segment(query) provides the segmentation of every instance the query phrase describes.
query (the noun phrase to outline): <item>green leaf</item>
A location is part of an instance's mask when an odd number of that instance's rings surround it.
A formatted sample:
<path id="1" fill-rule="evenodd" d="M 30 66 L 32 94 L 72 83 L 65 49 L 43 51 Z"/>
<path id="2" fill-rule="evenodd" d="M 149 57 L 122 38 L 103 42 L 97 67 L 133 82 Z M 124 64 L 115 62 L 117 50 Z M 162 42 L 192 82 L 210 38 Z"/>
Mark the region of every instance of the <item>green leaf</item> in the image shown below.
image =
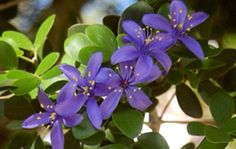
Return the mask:
<path id="1" fill-rule="evenodd" d="M 39 104 L 37 100 L 34 100 L 30 101 L 25 98 L 21 96 L 22 97 L 16 96 L 13 97 L 5 101 L 4 106 L 4 113 L 7 118 L 13 120 L 22 120 L 26 118 L 40 109 Z"/>
<path id="2" fill-rule="evenodd" d="M 219 68 L 225 65 L 225 63 L 221 61 L 213 59 L 203 59 L 205 60 L 200 61 L 202 60 L 195 60 L 186 66 L 187 69 L 199 69 L 206 70 Z"/>
<path id="3" fill-rule="evenodd" d="M 81 61 L 78 56 L 79 56 L 79 53 L 82 47 L 83 48 L 88 46 L 92 46 L 94 45 L 92 41 L 90 41 L 90 40 L 85 34 L 81 33 L 77 33 L 72 35 L 66 39 L 64 45 L 65 53 L 69 56 L 75 60 L 77 60 L 79 62 Z"/>
<path id="4" fill-rule="evenodd" d="M 95 145 L 100 144 L 105 137 L 105 133 L 103 131 L 99 131 L 97 132 L 93 135 L 88 138 L 84 139 L 81 140 L 82 143 L 89 145 Z"/>
<path id="5" fill-rule="evenodd" d="M 211 126 L 205 126 L 204 130 L 206 137 L 206 138 L 209 142 L 216 143 L 227 143 L 233 140 L 226 132 L 221 129 Z"/>
<path id="6" fill-rule="evenodd" d="M 163 3 L 165 4 L 162 4 L 158 11 L 158 15 L 159 14 L 163 16 L 168 17 L 169 13 L 169 5 L 171 4 L 167 3 Z"/>
<path id="7" fill-rule="evenodd" d="M 192 88 L 198 88 L 199 87 L 200 79 L 195 72 L 188 71 L 187 73 L 186 71 L 186 73 L 188 77 L 189 82 Z"/>
<path id="8" fill-rule="evenodd" d="M 99 149 L 130 149 L 130 148 L 122 144 L 111 144 L 109 145 L 104 146 L 102 147 L 97 148 Z"/>
<path id="9" fill-rule="evenodd" d="M 222 91 L 222 89 L 218 87 L 210 81 L 208 80 L 206 81 L 204 81 L 200 82 L 199 86 L 198 91 L 200 94 L 202 98 L 205 102 L 205 103 L 209 105 L 212 99 L 212 96 L 214 93 Z"/>
<path id="10" fill-rule="evenodd" d="M 26 149 L 30 149 L 31 145 L 32 146 L 35 136 L 34 134 L 26 132 L 18 132 L 14 134 L 13 139 L 12 137 L 7 147 L 5 148 L 8 149 L 18 149 L 22 148 Z"/>
<path id="11" fill-rule="evenodd" d="M 195 149 L 195 144 L 191 142 L 186 144 L 182 147 L 180 148 L 182 149 Z"/>
<path id="12" fill-rule="evenodd" d="M 49 54 L 48 54 L 40 63 L 37 68 L 35 72 L 36 75 L 41 75 L 48 70 L 58 61 L 60 54 L 57 52 L 53 52 Z"/>
<path id="13" fill-rule="evenodd" d="M 70 65 L 75 66 L 76 61 L 67 54 L 65 53 L 62 58 L 61 60 L 61 64 L 66 64 Z"/>
<path id="14" fill-rule="evenodd" d="M 34 51 L 34 47 L 31 41 L 30 41 L 28 37 L 23 34 L 19 32 L 13 31 L 7 31 L 3 32 L 2 36 L 5 37 L 11 38 L 16 43 L 18 47 L 29 51 Z"/>
<path id="15" fill-rule="evenodd" d="M 167 81 L 168 80 L 170 84 L 175 84 L 176 85 L 181 83 L 184 78 L 183 74 L 178 70 L 171 69 L 168 73 L 167 77 Z"/>
<path id="16" fill-rule="evenodd" d="M 228 133 L 231 133 L 236 132 L 236 117 L 235 117 L 231 119 L 225 123 L 222 127 L 222 129 Z"/>
<path id="17" fill-rule="evenodd" d="M 181 84 L 176 86 L 176 94 L 178 102 L 180 106 L 184 113 L 190 116 L 195 118 L 199 118 L 202 117 L 202 109 L 198 99 L 194 92 L 186 85 L 183 83 Z"/>
<path id="18" fill-rule="evenodd" d="M 236 44 L 235 43 L 236 37 L 236 33 L 235 32 L 231 32 L 226 34 L 223 36 L 222 44 L 223 48 L 226 48 L 224 49 L 229 48 L 236 49 Z"/>
<path id="19" fill-rule="evenodd" d="M 47 36 L 52 27 L 53 24 L 55 19 L 55 15 L 52 15 L 50 16 L 42 23 L 37 32 L 36 35 L 34 43 L 34 45 L 36 49 L 36 50 L 40 50 L 42 49 L 47 38 Z"/>
<path id="20" fill-rule="evenodd" d="M 17 68 L 18 62 L 17 56 L 15 52 L 11 46 L 7 43 L 3 41 L 0 41 L 0 69 L 8 69 Z"/>
<path id="21" fill-rule="evenodd" d="M 155 132 L 148 132 L 150 133 L 145 133 L 138 137 L 138 144 L 139 144 L 145 149 L 169 149 L 169 147 L 166 141 L 165 140 L 159 133 Z"/>
<path id="22" fill-rule="evenodd" d="M 39 137 L 41 136 L 37 136 L 34 141 L 30 149 L 45 149 L 44 144 L 41 138 Z"/>
<path id="23" fill-rule="evenodd" d="M 233 100 L 227 93 L 223 92 L 216 92 L 212 97 L 212 99 L 210 103 L 210 110 L 211 112 L 213 117 L 218 124 L 221 125 L 223 124 L 231 118 L 234 112 L 234 102 Z"/>
<path id="24" fill-rule="evenodd" d="M 134 138 L 138 136 L 140 133 L 142 129 L 143 121 L 143 116 L 141 112 L 136 110 L 129 107 L 123 106 L 121 106 L 116 109 L 117 110 L 113 113 L 112 117 L 113 121 L 115 124 L 120 130 L 123 134 L 130 138 Z"/>
<path id="25" fill-rule="evenodd" d="M 189 134 L 199 136 L 204 136 L 204 127 L 205 125 L 199 122 L 190 122 L 189 124 L 188 122 L 187 129 Z"/>
<path id="26" fill-rule="evenodd" d="M 125 20 L 133 20 L 141 25 L 141 20 L 144 14 L 151 13 L 153 13 L 154 12 L 152 7 L 147 3 L 143 1 L 138 1 L 140 2 L 135 3 L 127 8 L 122 14 L 121 18 L 119 22 L 119 26 L 118 29 L 119 33 L 122 33 L 123 32 L 121 28 L 121 23 Z"/>
<path id="27" fill-rule="evenodd" d="M 65 135 L 65 139 L 64 148 L 67 149 L 81 149 L 81 146 L 79 141 L 74 138 L 74 136 L 73 136 L 71 131 L 67 132 Z"/>
<path id="28" fill-rule="evenodd" d="M 75 24 L 71 26 L 68 28 L 68 34 L 67 35 L 68 37 L 74 34 L 79 33 L 85 33 L 85 30 L 88 25 L 82 24 Z"/>
<path id="29" fill-rule="evenodd" d="M 224 148 L 228 145 L 225 143 L 213 143 L 209 142 L 205 137 L 204 139 L 200 144 L 197 149 L 226 149 Z"/>
<path id="30" fill-rule="evenodd" d="M 79 58 L 81 63 L 85 65 L 86 65 L 89 59 L 92 55 L 94 53 L 98 51 L 99 51 L 100 48 L 95 46 L 90 46 L 82 48 L 81 47 L 79 54 Z"/>
<path id="31" fill-rule="evenodd" d="M 41 76 L 43 80 L 50 79 L 60 74 L 61 74 L 61 69 L 60 71 L 59 66 L 55 66 L 53 67 Z"/>
<path id="32" fill-rule="evenodd" d="M 90 40 L 98 47 L 100 47 L 99 51 L 103 52 L 103 61 L 105 62 L 110 60 L 111 55 L 113 52 L 113 51 L 117 49 L 116 37 L 115 36 L 111 30 L 107 27 L 103 25 L 97 24 L 95 25 L 91 25 L 86 28 L 86 33 Z"/>
<path id="33" fill-rule="evenodd" d="M 16 53 L 17 56 L 19 57 L 24 55 L 24 51 L 20 49 L 19 48 L 16 42 L 12 39 L 8 37 L 0 37 L 0 41 L 3 41 L 7 43 L 13 48 Z"/>
<path id="34" fill-rule="evenodd" d="M 12 92 L 19 96 L 19 95 L 23 95 L 26 94 L 35 88 L 38 87 L 41 82 L 41 80 L 37 77 L 32 74 L 22 70 L 12 70 L 7 73 L 7 78 L 11 79 L 15 79 L 14 86 L 18 88 L 12 90 Z"/>
<path id="35" fill-rule="evenodd" d="M 228 72 L 225 74 L 224 78 L 224 82 L 223 86 L 224 84 L 224 89 L 226 89 L 228 91 L 236 91 L 236 67 L 233 68 Z"/>
<path id="36" fill-rule="evenodd" d="M 83 114 L 84 118 L 83 121 L 77 126 L 72 128 L 72 132 L 74 137 L 77 139 L 81 140 L 84 139 L 91 137 L 93 135 L 98 132 L 92 125 L 90 122 L 86 113 Z"/>

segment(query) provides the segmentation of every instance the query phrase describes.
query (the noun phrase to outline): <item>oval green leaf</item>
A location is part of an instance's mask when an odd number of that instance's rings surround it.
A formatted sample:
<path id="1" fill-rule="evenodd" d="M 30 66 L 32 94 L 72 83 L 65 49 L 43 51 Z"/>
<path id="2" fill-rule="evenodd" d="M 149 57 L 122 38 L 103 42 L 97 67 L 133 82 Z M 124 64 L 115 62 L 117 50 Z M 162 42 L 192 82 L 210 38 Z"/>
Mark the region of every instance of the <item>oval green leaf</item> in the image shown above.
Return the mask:
<path id="1" fill-rule="evenodd" d="M 134 138 L 138 136 L 140 133 L 142 129 L 143 121 L 143 116 L 141 112 L 136 110 L 129 107 L 123 106 L 119 106 L 116 111 L 113 113 L 112 117 L 113 121 L 115 124 L 120 130 L 123 134 L 130 138 Z"/>
<path id="2" fill-rule="evenodd" d="M 190 122 L 189 124 L 188 122 L 187 129 L 189 134 L 199 136 L 204 136 L 204 127 L 205 125 L 199 122 Z"/>
<path id="3" fill-rule="evenodd" d="M 193 91 L 188 86 L 183 83 L 181 84 L 176 86 L 176 94 L 178 102 L 180 106 L 184 113 L 194 118 L 198 118 L 202 117 L 202 109 L 199 101 L 197 97 Z"/>
<path id="4" fill-rule="evenodd" d="M 59 58 L 60 54 L 57 52 L 53 52 L 49 54 L 40 62 L 40 63 L 37 68 L 35 72 L 36 75 L 40 75 L 47 71 L 56 63 Z"/>
<path id="5" fill-rule="evenodd" d="M 205 126 L 204 130 L 206 137 L 207 140 L 212 143 L 227 143 L 233 140 L 224 130 L 211 126 Z"/>
<path id="6" fill-rule="evenodd" d="M 11 46 L 7 43 L 3 41 L 0 41 L 0 69 L 8 69 L 17 68 L 18 62 L 17 56 L 15 52 Z"/>

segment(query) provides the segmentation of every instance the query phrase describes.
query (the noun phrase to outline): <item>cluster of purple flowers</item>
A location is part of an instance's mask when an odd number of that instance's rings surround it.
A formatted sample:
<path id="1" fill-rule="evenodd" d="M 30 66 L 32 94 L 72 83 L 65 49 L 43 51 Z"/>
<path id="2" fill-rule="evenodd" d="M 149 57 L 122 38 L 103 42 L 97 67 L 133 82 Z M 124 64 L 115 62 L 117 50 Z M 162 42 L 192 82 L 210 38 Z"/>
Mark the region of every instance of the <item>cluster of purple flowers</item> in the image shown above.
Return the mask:
<path id="1" fill-rule="evenodd" d="M 122 38 L 125 45 L 116 50 L 111 57 L 111 64 L 119 64 L 115 71 L 110 68 L 101 67 L 103 57 L 102 53 L 98 52 L 92 55 L 87 64 L 84 77 L 78 70 L 78 69 L 72 66 L 64 64 L 60 66 L 61 71 L 66 75 L 69 80 L 67 84 L 62 88 L 58 96 L 57 103 L 53 103 L 41 89 L 39 89 L 38 97 L 42 107 L 45 109 L 45 112 L 32 115 L 23 122 L 22 126 L 25 128 L 34 128 L 40 125 L 47 125 L 52 128 L 51 133 L 52 149 L 63 149 L 64 143 L 64 139 L 62 129 L 62 123 L 67 127 L 72 127 L 77 125 L 82 121 L 83 117 L 78 113 L 81 108 L 85 106 L 89 120 L 96 129 L 101 130 L 103 120 L 109 119 L 118 105 L 121 98 L 125 97 L 131 107 L 143 111 L 153 103 L 138 84 L 152 82 L 162 75 L 168 73 L 172 63 L 170 58 L 167 53 L 167 50 L 178 42 L 182 43 L 195 55 L 200 59 L 204 59 L 204 54 L 198 42 L 186 34 L 190 29 L 206 20 L 208 15 L 202 12 L 198 12 L 187 16 L 187 10 L 185 4 L 179 0 L 173 0 L 170 5 L 170 13 L 169 17 L 170 21 L 164 17 L 158 14 L 145 14 L 142 21 L 147 27 L 142 29 L 135 21 L 127 20 L 122 23 L 122 27 L 127 34 Z"/>

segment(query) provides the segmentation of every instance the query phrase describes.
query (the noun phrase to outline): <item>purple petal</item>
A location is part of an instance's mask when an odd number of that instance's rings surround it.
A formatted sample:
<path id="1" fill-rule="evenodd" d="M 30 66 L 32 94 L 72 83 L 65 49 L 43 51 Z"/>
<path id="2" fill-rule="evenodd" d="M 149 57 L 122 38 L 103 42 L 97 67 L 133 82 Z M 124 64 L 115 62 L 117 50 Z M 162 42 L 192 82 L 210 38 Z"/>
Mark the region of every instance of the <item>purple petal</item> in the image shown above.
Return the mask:
<path id="1" fill-rule="evenodd" d="M 187 9 L 185 4 L 180 0 L 173 0 L 170 5 L 170 14 L 172 18 L 171 19 L 173 25 L 176 25 L 183 24 L 185 20 L 187 13 Z"/>
<path id="2" fill-rule="evenodd" d="M 51 136 L 52 149 L 63 149 L 64 147 L 64 136 L 63 134 L 62 125 L 60 121 L 56 121 L 53 126 L 51 131 L 51 135 L 50 138 Z"/>
<path id="3" fill-rule="evenodd" d="M 106 96 L 112 91 L 110 90 L 112 89 L 108 88 L 108 84 L 102 83 L 96 83 L 95 87 L 94 88 L 94 95 L 97 96 Z"/>
<path id="4" fill-rule="evenodd" d="M 95 128 L 99 130 L 101 130 L 102 118 L 101 111 L 95 99 L 90 97 L 87 102 L 87 111 L 88 117 L 90 121 Z"/>
<path id="5" fill-rule="evenodd" d="M 32 115 L 25 120 L 24 121 L 22 124 L 22 127 L 25 128 L 34 128 L 39 126 L 43 124 L 48 124 L 50 122 L 50 118 L 49 118 L 51 114 L 52 113 L 46 112 L 44 113 L 37 113 Z"/>
<path id="6" fill-rule="evenodd" d="M 134 66 L 135 68 L 136 61 L 126 61 L 128 62 L 124 62 L 120 63 L 119 67 L 120 71 L 120 75 L 122 78 L 123 79 L 129 79 L 131 76 L 133 72 Z"/>
<path id="7" fill-rule="evenodd" d="M 105 83 L 111 79 L 117 79 L 120 77 L 110 68 L 101 68 L 99 72 L 98 73 L 95 78 L 95 82 L 101 83 Z"/>
<path id="8" fill-rule="evenodd" d="M 142 19 L 142 22 L 146 25 L 152 27 L 152 28 L 164 31 L 169 32 L 173 29 L 172 28 L 168 20 L 164 17 L 158 14 L 145 14 Z"/>
<path id="9" fill-rule="evenodd" d="M 172 34 L 166 33 L 161 33 L 157 34 L 155 38 L 158 40 L 155 40 L 149 44 L 149 49 L 152 50 L 159 49 L 157 50 L 167 51 L 174 43 L 175 42 L 171 35 Z"/>
<path id="10" fill-rule="evenodd" d="M 131 85 L 133 85 L 141 83 L 148 83 L 153 81 L 160 77 L 162 73 L 159 68 L 160 67 L 158 67 L 155 65 L 153 65 L 151 73 L 145 78 L 141 80 L 139 80 L 133 79 L 136 80 L 132 82 Z"/>
<path id="11" fill-rule="evenodd" d="M 160 50 L 155 50 L 151 52 L 152 56 L 154 56 L 156 60 L 160 63 L 166 72 L 168 72 L 170 70 L 172 63 L 171 59 L 170 58 L 164 51 Z"/>
<path id="12" fill-rule="evenodd" d="M 183 27 L 183 31 L 185 31 L 189 29 L 189 30 L 205 21 L 209 16 L 209 15 L 203 12 L 196 12 L 198 13 L 193 13 L 190 17 L 189 15 L 185 22 Z"/>
<path id="13" fill-rule="evenodd" d="M 136 65 L 134 69 L 134 73 L 135 77 L 140 79 L 140 80 L 145 78 L 146 77 L 150 74 L 152 68 L 153 62 L 151 57 L 146 55 L 143 55 L 139 57 L 137 61 Z"/>
<path id="14" fill-rule="evenodd" d="M 133 42 L 132 38 L 128 35 L 126 35 L 122 37 L 122 42 L 125 44 L 132 43 Z"/>
<path id="15" fill-rule="evenodd" d="M 139 45 L 139 46 L 144 44 L 145 36 L 146 38 L 145 34 L 140 26 L 135 22 L 131 20 L 126 20 L 122 22 L 122 27 L 125 32 L 131 37 L 133 42 L 135 43 L 133 44 Z"/>
<path id="16" fill-rule="evenodd" d="M 122 47 L 113 53 L 112 57 L 111 58 L 111 62 L 112 64 L 116 64 L 122 62 L 129 61 L 137 58 L 138 56 L 138 50 L 133 46 L 124 46 Z"/>
<path id="17" fill-rule="evenodd" d="M 128 88 L 125 90 L 128 101 L 131 106 L 142 111 L 143 111 L 147 108 L 152 104 L 152 102 L 148 97 L 143 91 L 136 87 L 131 87 L 133 88 Z"/>
<path id="18" fill-rule="evenodd" d="M 60 91 L 57 98 L 57 104 L 65 101 L 66 100 L 70 99 L 74 94 L 76 90 L 77 86 L 78 85 L 74 82 L 68 82 L 68 83 L 64 85 L 62 89 Z"/>
<path id="19" fill-rule="evenodd" d="M 119 89 L 116 89 L 107 96 L 100 106 L 102 114 L 103 119 L 107 119 L 111 117 L 113 111 L 114 111 L 118 104 L 123 93 L 123 90 Z"/>
<path id="20" fill-rule="evenodd" d="M 103 56 L 101 52 L 97 52 L 93 54 L 90 58 L 87 64 L 86 72 L 85 73 L 87 78 L 89 78 L 89 80 L 93 80 L 97 74 L 101 66 L 102 62 Z"/>
<path id="21" fill-rule="evenodd" d="M 81 114 L 77 114 L 76 113 L 72 114 L 68 116 L 63 118 L 63 122 L 65 125 L 65 126 L 69 127 L 73 127 L 77 125 L 83 120 L 83 116 Z"/>
<path id="22" fill-rule="evenodd" d="M 79 111 L 84 104 L 87 99 L 87 95 L 86 97 L 84 94 L 80 94 L 76 95 L 75 97 L 75 95 L 70 98 L 72 99 L 66 100 L 54 106 L 56 107 L 54 109 L 59 115 L 63 116 L 67 116 L 73 113 L 75 113 Z"/>
<path id="23" fill-rule="evenodd" d="M 200 59 L 204 59 L 205 57 L 201 47 L 199 43 L 193 38 L 189 36 L 182 36 L 180 37 L 179 38 L 179 39 L 192 53 Z"/>
<path id="24" fill-rule="evenodd" d="M 43 88 L 39 88 L 38 93 L 38 98 L 41 105 L 41 108 L 42 106 L 45 110 L 50 112 L 54 110 L 51 109 L 54 107 L 54 103 L 49 99 L 47 95 L 42 89 Z"/>
<path id="25" fill-rule="evenodd" d="M 83 83 L 83 79 L 84 80 L 81 76 L 80 71 L 79 73 L 78 69 L 73 66 L 65 64 L 61 64 L 63 65 L 60 65 L 60 68 L 63 73 L 67 76 L 70 81 L 75 82 L 79 82 Z"/>

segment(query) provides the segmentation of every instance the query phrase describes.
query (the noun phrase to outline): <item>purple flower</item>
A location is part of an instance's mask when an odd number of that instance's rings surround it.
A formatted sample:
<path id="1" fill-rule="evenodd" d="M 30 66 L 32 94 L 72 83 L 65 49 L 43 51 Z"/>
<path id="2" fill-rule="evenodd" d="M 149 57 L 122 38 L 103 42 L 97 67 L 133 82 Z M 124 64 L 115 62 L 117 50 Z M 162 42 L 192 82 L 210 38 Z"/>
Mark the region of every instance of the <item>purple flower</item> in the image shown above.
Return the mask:
<path id="1" fill-rule="evenodd" d="M 158 14 L 148 14 L 144 15 L 142 21 L 144 24 L 149 26 L 155 29 L 157 29 L 166 32 L 161 34 L 161 35 L 165 34 L 166 38 L 168 38 L 173 41 L 169 46 L 169 47 L 173 45 L 178 41 L 182 42 L 194 55 L 201 59 L 204 59 L 204 54 L 200 45 L 195 39 L 187 35 L 187 31 L 188 32 L 194 27 L 205 21 L 208 17 L 208 14 L 207 14 L 203 12 L 197 12 L 190 15 L 187 15 L 187 10 L 186 6 L 182 1 L 178 0 L 173 0 L 170 5 L 170 16 L 169 14 L 170 21 L 169 21 L 164 17 Z"/>
<path id="2" fill-rule="evenodd" d="M 134 73 L 135 69 L 133 65 L 127 62 L 128 63 L 124 63 L 120 64 L 119 71 L 118 73 L 115 73 L 112 69 L 108 68 L 102 68 L 97 78 L 100 81 L 106 80 L 107 76 L 109 79 L 107 82 L 106 86 L 110 91 L 110 93 L 100 105 L 102 113 L 103 119 L 108 119 L 117 106 L 122 96 L 122 95 L 126 97 L 127 98 L 130 105 L 135 108 L 142 111 L 144 110 L 152 104 L 152 102 L 146 94 L 142 91 L 140 87 L 137 86 L 138 84 L 143 83 L 150 82 L 156 79 L 161 75 L 161 71 L 160 70 L 156 65 L 152 65 L 151 69 L 151 73 L 145 78 L 142 79 L 142 78 Z"/>
<path id="3" fill-rule="evenodd" d="M 100 67 L 102 63 L 102 57 L 103 59 L 102 53 L 99 52 L 92 55 L 88 62 L 84 77 L 82 77 L 79 71 L 75 67 L 68 65 L 64 64 L 60 66 L 60 68 L 67 77 L 68 77 L 69 81 L 65 86 L 66 89 L 67 87 L 67 95 L 75 94 L 80 97 L 80 96 L 84 97 L 83 100 L 79 99 L 78 99 L 76 104 L 80 104 L 82 103 L 86 105 L 86 109 L 87 111 L 88 117 L 95 128 L 100 129 L 101 129 L 102 119 L 101 112 L 98 104 L 96 98 L 96 96 L 102 96 L 106 95 L 106 90 L 104 84 L 96 82 L 96 77 L 99 71 Z"/>
<path id="4" fill-rule="evenodd" d="M 122 22 L 122 26 L 124 30 L 128 35 L 127 35 L 123 37 L 123 42 L 126 43 L 132 43 L 117 49 L 119 50 L 115 51 L 111 58 L 111 63 L 114 64 L 125 62 L 133 60 L 137 60 L 137 62 L 135 68 L 134 73 L 137 74 L 139 73 L 140 77 L 144 78 L 148 76 L 152 69 L 153 62 L 152 58 L 155 58 L 163 67 L 166 72 L 168 72 L 170 68 L 172 63 L 171 60 L 167 54 L 166 54 L 164 49 L 169 45 L 170 45 L 172 41 L 168 40 L 169 38 L 165 39 L 165 37 L 160 37 L 162 36 L 157 37 L 152 33 L 152 29 L 148 28 L 142 29 L 138 24 L 133 21 L 129 20 Z"/>
<path id="5" fill-rule="evenodd" d="M 22 127 L 25 128 L 33 128 L 37 127 L 41 125 L 47 125 L 50 127 L 52 127 L 51 132 L 51 138 L 52 148 L 55 149 L 63 149 L 64 147 L 64 137 L 62 127 L 62 123 L 64 123 L 64 125 L 68 127 L 72 127 L 77 125 L 81 122 L 83 118 L 82 115 L 75 113 L 83 106 L 80 104 L 75 105 L 74 101 L 78 100 L 82 100 L 84 99 L 79 99 L 79 97 L 74 95 L 69 98 L 67 99 L 69 100 L 64 100 L 65 94 L 66 92 L 62 89 L 58 96 L 57 104 L 54 104 L 48 97 L 44 91 L 40 88 L 39 89 L 38 96 L 41 107 L 45 109 L 45 112 L 42 112 L 34 114 L 29 117 L 22 123 Z"/>

